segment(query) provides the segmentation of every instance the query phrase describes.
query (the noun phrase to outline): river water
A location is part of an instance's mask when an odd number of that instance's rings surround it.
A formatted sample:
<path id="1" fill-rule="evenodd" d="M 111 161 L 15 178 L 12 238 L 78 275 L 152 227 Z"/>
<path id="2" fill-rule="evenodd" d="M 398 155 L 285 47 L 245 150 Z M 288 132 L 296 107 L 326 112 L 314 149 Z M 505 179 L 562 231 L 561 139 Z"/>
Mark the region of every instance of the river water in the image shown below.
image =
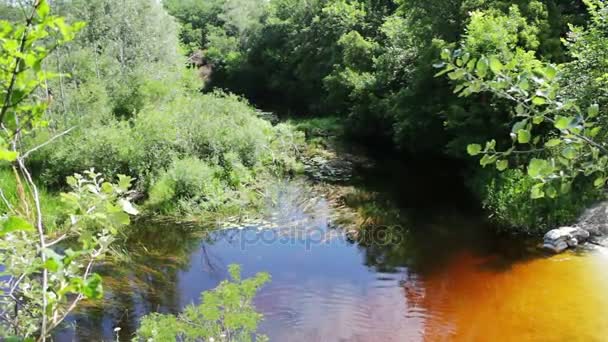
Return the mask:
<path id="1" fill-rule="evenodd" d="M 56 335 L 58 341 L 111 341 L 115 337 L 114 328 L 119 327 L 119 340 L 130 340 L 142 315 L 153 311 L 177 313 L 186 305 L 199 302 L 200 292 L 211 289 L 228 276 L 226 267 L 233 263 L 241 264 L 244 277 L 262 271 L 270 273 L 272 279 L 255 298 L 255 306 L 265 316 L 259 331 L 269 336 L 271 341 L 607 341 L 608 334 L 608 251 L 598 248 L 556 255 L 547 254 L 537 248 L 536 241 L 498 234 L 480 215 L 453 201 L 448 205 L 432 198 L 443 198 L 441 192 L 419 197 L 416 184 L 410 185 L 409 201 L 402 201 L 391 224 L 380 223 L 356 236 L 347 234 L 335 224 L 331 206 L 322 198 L 309 201 L 305 183 L 287 182 L 279 186 L 279 194 L 267 215 L 274 229 L 261 229 L 258 224 L 235 224 L 220 230 L 199 230 L 180 224 L 140 224 L 132 228 L 124 257 L 101 268 L 106 294 L 104 304 L 91 303 L 70 319 L 70 326 Z M 380 206 L 375 198 L 367 208 Z"/>

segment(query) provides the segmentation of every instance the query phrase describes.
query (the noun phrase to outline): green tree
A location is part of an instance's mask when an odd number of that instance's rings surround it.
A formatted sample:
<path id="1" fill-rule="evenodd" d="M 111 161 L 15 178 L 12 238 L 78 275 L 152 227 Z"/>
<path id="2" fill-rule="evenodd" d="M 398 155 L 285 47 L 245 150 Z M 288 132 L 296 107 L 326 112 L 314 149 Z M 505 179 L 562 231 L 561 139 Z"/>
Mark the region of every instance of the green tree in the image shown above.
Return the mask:
<path id="1" fill-rule="evenodd" d="M 589 104 L 561 88 L 564 67 L 581 65 L 575 62 L 562 66 L 537 60 L 533 51 L 527 51 L 517 46 L 518 40 L 509 39 L 503 35 L 492 35 L 484 33 L 479 35 L 488 40 L 481 49 L 478 45 L 477 35 L 469 35 L 455 51 L 446 50 L 441 54 L 447 64 L 441 74 L 447 74 L 457 85 L 454 91 L 462 97 L 485 92 L 512 103 L 510 139 L 510 144 L 497 144 L 496 140 L 489 141 L 485 145 L 471 144 L 467 149 L 470 155 L 482 154 L 481 166 L 494 165 L 500 172 L 512 165 L 516 166 L 522 162 L 526 163 L 527 173 L 536 182 L 531 191 L 532 198 L 555 197 L 561 192 L 568 192 L 577 176 L 593 177 L 595 186 L 602 187 L 606 182 L 605 172 L 608 161 L 608 150 L 599 134 L 604 129 L 599 105 L 595 103 Z M 590 36 L 597 25 L 602 25 L 605 6 L 602 2 L 589 1 L 593 21 Z M 469 27 L 473 30 L 487 19 L 487 15 L 476 11 Z M 587 57 L 573 55 L 578 59 Z M 503 23 L 502 27 L 509 27 Z"/>
<path id="2" fill-rule="evenodd" d="M 129 213 L 135 214 L 136 210 L 125 198 L 131 179 L 123 176 L 117 185 L 105 181 L 91 169 L 85 176 L 76 175 L 68 180 L 73 190 L 61 196 L 66 206 L 64 214 L 69 218 L 63 223 L 61 235 L 55 237 L 48 232 L 41 208 L 40 192 L 26 164 L 27 158 L 45 145 L 69 132 L 68 130 L 35 147 L 23 149 L 22 138 L 47 125 L 43 116 L 47 108 L 49 95 L 46 83 L 59 76 L 42 68 L 44 61 L 52 51 L 74 39 L 76 33 L 83 27 L 83 23 L 67 24 L 63 18 L 51 15 L 49 4 L 43 0 L 38 0 L 25 7 L 27 13 L 22 22 L 0 21 L 0 84 L 2 89 L 0 93 L 0 160 L 13 171 L 18 199 L 12 203 L 2 194 L 5 210 L 0 220 L 0 262 L 3 266 L 3 276 L 0 282 L 0 337 L 7 338 L 14 336 L 45 341 L 49 335 L 84 298 L 98 299 L 102 296 L 101 278 L 92 271 L 93 264 L 105 255 L 119 227 L 129 223 Z"/>

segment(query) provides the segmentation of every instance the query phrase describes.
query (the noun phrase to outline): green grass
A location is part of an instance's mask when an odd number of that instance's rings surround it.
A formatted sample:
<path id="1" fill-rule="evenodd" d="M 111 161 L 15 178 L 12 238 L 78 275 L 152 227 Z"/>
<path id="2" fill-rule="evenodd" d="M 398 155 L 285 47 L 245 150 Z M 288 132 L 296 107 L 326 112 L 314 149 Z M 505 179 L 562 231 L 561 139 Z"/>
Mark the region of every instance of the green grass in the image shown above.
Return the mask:
<path id="1" fill-rule="evenodd" d="M 296 129 L 305 133 L 307 138 L 310 139 L 316 137 L 339 136 L 344 135 L 344 119 L 337 116 L 328 116 L 324 117 L 295 118 L 289 120 L 288 123 L 292 124 Z"/>
<path id="2" fill-rule="evenodd" d="M 42 212 L 43 212 L 43 222 L 48 231 L 55 231 L 64 218 L 63 209 L 63 204 L 58 193 L 48 191 L 45 187 L 38 185 Z M 0 168 L 0 188 L 6 200 L 11 206 L 15 208 L 18 206 L 19 200 L 17 190 L 17 182 L 14 174 L 12 170 L 8 168 Z M 5 213 L 9 210 L 4 200 L 0 200 L 0 212 Z"/>

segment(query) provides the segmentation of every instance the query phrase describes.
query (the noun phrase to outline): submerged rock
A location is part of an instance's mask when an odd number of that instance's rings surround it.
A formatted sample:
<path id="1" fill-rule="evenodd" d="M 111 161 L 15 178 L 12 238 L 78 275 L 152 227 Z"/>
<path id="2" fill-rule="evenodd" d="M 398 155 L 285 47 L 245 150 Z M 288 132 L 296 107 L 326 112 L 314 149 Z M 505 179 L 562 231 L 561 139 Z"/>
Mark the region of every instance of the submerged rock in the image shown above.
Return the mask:
<path id="1" fill-rule="evenodd" d="M 557 253 L 564 251 L 569 247 L 575 247 L 582 243 L 586 242 L 589 238 L 590 234 L 587 230 L 577 227 L 563 227 L 551 230 L 545 234 L 544 239 L 543 247 L 551 250 Z"/>

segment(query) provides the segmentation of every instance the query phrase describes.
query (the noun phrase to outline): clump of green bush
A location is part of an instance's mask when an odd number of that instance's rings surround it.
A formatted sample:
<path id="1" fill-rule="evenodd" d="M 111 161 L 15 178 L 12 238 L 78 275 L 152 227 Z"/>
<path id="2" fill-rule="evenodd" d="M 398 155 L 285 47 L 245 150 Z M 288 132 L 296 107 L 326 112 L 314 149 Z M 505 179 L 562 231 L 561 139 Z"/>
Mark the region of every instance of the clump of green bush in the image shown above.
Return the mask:
<path id="1" fill-rule="evenodd" d="M 66 176 L 83 169 L 94 168 L 108 177 L 113 177 L 119 174 L 128 174 L 137 179 L 137 189 L 148 196 L 149 208 L 167 214 L 177 211 L 218 211 L 228 206 L 243 207 L 256 201 L 252 191 L 257 181 L 273 174 L 280 174 L 299 169 L 296 155 L 303 143 L 303 134 L 287 124 L 273 125 L 257 116 L 257 112 L 245 101 L 236 96 L 222 93 L 181 95 L 168 102 L 147 107 L 128 120 L 117 118 L 104 121 L 92 121 L 40 151 L 31 162 L 33 167 L 39 171 L 39 179 L 49 186 L 61 187 Z M 42 134 L 35 139 L 49 139 Z"/>
<path id="2" fill-rule="evenodd" d="M 597 189 L 591 184 L 582 179 L 575 181 L 570 192 L 559 195 L 555 198 L 544 198 L 532 200 L 530 196 L 532 188 L 536 182 L 519 169 L 511 169 L 502 173 L 482 172 L 474 177 L 473 189 L 481 199 L 484 208 L 491 213 L 491 219 L 500 225 L 502 229 L 519 233 L 534 234 L 541 234 L 553 228 L 574 222 L 584 209 L 602 197 L 601 191 Z"/>

